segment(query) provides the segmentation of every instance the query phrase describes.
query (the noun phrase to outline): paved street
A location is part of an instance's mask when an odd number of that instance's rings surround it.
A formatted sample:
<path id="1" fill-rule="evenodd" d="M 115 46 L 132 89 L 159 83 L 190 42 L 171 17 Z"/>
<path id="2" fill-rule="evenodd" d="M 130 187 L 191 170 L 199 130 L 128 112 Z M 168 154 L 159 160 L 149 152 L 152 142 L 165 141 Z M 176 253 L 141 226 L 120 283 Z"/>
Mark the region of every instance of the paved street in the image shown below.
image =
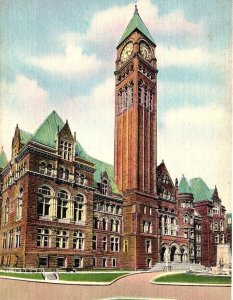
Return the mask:
<path id="1" fill-rule="evenodd" d="M 138 297 L 159 298 L 165 298 L 181 300 L 229 300 L 231 288 L 229 287 L 212 287 L 186 286 L 154 285 L 149 282 L 155 275 L 155 273 L 143 273 L 141 274 L 137 274 L 123 278 L 108 286 L 96 286 L 74 285 L 66 285 L 42 283 L 19 281 L 4 279 L 0 279 L 0 300 L 53 300 L 57 299 L 68 300 L 83 300 L 104 299 L 114 297 L 130 297 L 134 298 Z"/>

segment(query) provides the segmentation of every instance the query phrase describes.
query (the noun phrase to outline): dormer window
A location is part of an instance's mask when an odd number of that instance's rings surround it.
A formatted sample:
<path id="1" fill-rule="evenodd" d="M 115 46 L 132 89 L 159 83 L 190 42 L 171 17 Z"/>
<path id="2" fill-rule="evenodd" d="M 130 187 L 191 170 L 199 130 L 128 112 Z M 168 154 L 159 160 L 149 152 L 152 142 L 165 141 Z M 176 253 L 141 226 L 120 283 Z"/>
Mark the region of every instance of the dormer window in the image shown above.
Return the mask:
<path id="1" fill-rule="evenodd" d="M 102 182 L 102 194 L 107 195 L 109 194 L 109 189 L 108 180 L 107 179 L 103 179 Z"/>
<path id="2" fill-rule="evenodd" d="M 72 161 L 72 147 L 71 143 L 70 143 L 66 141 L 62 140 L 60 142 L 60 149 L 59 153 L 63 159 Z"/>
<path id="3" fill-rule="evenodd" d="M 40 166 L 39 170 L 41 174 L 45 174 L 46 172 L 46 166 L 45 162 L 41 162 L 40 165 Z"/>

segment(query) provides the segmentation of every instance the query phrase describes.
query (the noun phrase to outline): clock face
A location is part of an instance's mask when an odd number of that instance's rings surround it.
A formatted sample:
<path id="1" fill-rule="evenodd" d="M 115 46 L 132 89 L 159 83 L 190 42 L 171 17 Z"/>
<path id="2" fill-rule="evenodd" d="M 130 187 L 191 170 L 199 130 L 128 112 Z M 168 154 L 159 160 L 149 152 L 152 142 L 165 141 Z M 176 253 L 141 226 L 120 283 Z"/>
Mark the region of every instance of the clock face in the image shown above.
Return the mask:
<path id="1" fill-rule="evenodd" d="M 145 59 L 150 60 L 151 58 L 151 51 L 148 45 L 142 42 L 140 45 L 140 52 L 141 54 Z"/>
<path id="2" fill-rule="evenodd" d="M 121 61 L 124 62 L 129 58 L 133 51 L 133 43 L 131 42 L 129 42 L 124 48 L 121 54 Z"/>

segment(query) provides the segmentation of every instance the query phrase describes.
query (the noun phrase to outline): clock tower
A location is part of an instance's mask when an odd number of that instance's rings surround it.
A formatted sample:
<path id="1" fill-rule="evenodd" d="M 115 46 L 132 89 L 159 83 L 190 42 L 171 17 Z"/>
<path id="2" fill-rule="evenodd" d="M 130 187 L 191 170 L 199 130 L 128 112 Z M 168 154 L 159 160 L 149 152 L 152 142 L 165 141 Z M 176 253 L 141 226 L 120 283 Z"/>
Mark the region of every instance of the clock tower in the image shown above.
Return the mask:
<path id="1" fill-rule="evenodd" d="M 115 141 L 114 158 L 115 180 L 120 191 L 123 193 L 125 205 L 124 212 L 124 237 L 122 245 L 123 249 L 122 264 L 129 268 L 134 268 L 134 269 L 150 267 L 155 263 L 158 254 L 157 231 L 157 215 L 156 171 L 157 145 L 157 73 L 155 53 L 155 42 L 141 18 L 135 5 L 135 12 L 120 40 L 117 46 L 117 54 L 115 76 Z"/>

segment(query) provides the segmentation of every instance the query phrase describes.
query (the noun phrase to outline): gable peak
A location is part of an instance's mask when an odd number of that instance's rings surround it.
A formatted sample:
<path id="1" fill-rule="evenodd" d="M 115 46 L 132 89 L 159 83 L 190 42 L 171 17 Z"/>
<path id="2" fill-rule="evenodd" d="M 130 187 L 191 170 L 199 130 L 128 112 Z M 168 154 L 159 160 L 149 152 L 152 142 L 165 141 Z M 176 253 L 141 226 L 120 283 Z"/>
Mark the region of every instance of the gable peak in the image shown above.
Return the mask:
<path id="1" fill-rule="evenodd" d="M 138 9 L 136 4 L 133 16 L 128 24 L 117 46 L 117 48 L 135 31 L 137 30 L 151 42 L 155 45 L 153 38 L 150 33 L 139 14 Z"/>

